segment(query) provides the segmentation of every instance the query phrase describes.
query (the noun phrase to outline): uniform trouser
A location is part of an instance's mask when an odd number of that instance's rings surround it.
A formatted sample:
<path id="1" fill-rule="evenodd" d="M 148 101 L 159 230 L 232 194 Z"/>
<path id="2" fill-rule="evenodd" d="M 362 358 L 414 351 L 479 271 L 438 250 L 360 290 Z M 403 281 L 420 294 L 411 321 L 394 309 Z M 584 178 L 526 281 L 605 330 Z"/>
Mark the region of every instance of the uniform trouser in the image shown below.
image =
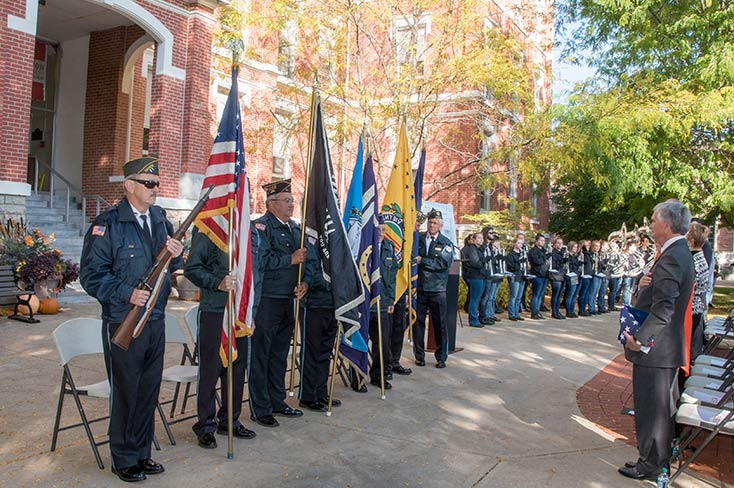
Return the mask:
<path id="1" fill-rule="evenodd" d="M 531 309 L 531 315 L 537 315 L 540 313 L 540 309 L 543 304 L 545 294 L 547 285 L 547 278 L 539 277 L 535 277 L 532 281 Z"/>
<path id="2" fill-rule="evenodd" d="M 602 282 L 602 278 L 595 276 L 591 280 L 591 285 L 588 292 L 588 304 L 590 312 L 598 312 L 598 296 L 600 292 Z"/>
<path id="3" fill-rule="evenodd" d="M 337 324 L 334 309 L 308 309 L 304 314 L 303 328 L 304 346 L 302 353 L 302 367 L 301 384 L 298 398 L 303 401 L 314 402 L 329 395 L 327 386 L 329 374 L 329 367 L 337 331 Z"/>
<path id="4" fill-rule="evenodd" d="M 448 336 L 446 316 L 446 292 L 426 292 L 418 290 L 417 320 L 414 329 L 414 355 L 416 360 L 421 361 L 425 360 L 425 318 L 430 310 L 436 347 L 435 354 L 436 361 L 446 361 L 448 354 Z"/>
<path id="5" fill-rule="evenodd" d="M 597 304 L 599 312 L 605 312 L 607 309 L 605 296 L 607 292 L 609 285 L 609 280 L 606 278 L 601 278 L 601 283 L 600 281 L 597 297 Z"/>
<path id="6" fill-rule="evenodd" d="M 631 306 L 631 300 L 633 292 L 635 282 L 636 278 L 632 276 L 625 276 L 623 279 L 624 286 L 623 295 L 623 306 Z"/>
<path id="7" fill-rule="evenodd" d="M 468 303 L 468 312 L 470 325 L 478 325 L 480 321 L 479 316 L 480 308 L 479 310 L 480 300 L 484 292 L 485 286 L 485 280 L 480 278 L 475 279 L 467 279 L 466 281 L 468 285 L 468 295 L 467 299 Z"/>
<path id="8" fill-rule="evenodd" d="M 501 281 L 489 279 L 490 280 L 485 280 L 485 288 L 480 305 L 479 315 L 481 319 L 495 319 L 496 307 L 496 297 Z"/>
<path id="9" fill-rule="evenodd" d="M 677 378 L 678 368 L 663 368 L 647 367 L 633 364 L 633 393 L 635 413 L 635 422 L 639 455 L 637 470 L 646 475 L 657 476 L 663 467 L 668 467 L 674 431 L 674 421 L 675 407 L 677 400 Z"/>
<path id="10" fill-rule="evenodd" d="M 380 381 L 380 349 L 377 314 L 376 311 L 371 311 L 370 315 L 369 330 L 369 335 L 371 342 L 371 346 L 372 364 L 369 371 L 371 381 L 376 382 Z M 382 351 L 384 372 L 387 373 L 391 371 L 392 360 L 391 353 L 391 349 L 389 346 L 389 340 L 392 328 L 390 314 L 385 310 L 381 310 L 379 315 L 380 319 L 380 327 L 382 331 Z"/>
<path id="11" fill-rule="evenodd" d="M 255 320 L 256 326 L 251 342 L 252 351 L 248 387 L 252 416 L 259 417 L 270 415 L 275 411 L 280 411 L 287 407 L 285 400 L 285 377 L 287 365 L 287 359 L 294 328 L 294 300 L 290 298 L 280 298 L 262 297 L 257 312 Z"/>
<path id="12" fill-rule="evenodd" d="M 565 281 L 553 280 L 551 282 L 552 293 L 551 296 L 551 308 L 552 314 L 556 316 L 561 314 L 560 313 L 561 295 L 565 286 Z"/>
<path id="13" fill-rule="evenodd" d="M 615 304 L 618 294 L 620 286 L 622 281 L 622 277 L 610 277 L 608 284 L 609 290 L 609 294 L 607 300 L 608 310 L 612 310 L 615 308 Z"/>
<path id="14" fill-rule="evenodd" d="M 579 287 L 579 283 L 572 284 L 571 280 L 567 278 L 565 284 L 566 282 L 565 297 L 565 306 L 567 314 L 575 314 L 576 299 L 578 295 Z"/>
<path id="15" fill-rule="evenodd" d="M 390 317 L 391 329 L 389 344 L 391 361 L 390 367 L 390 371 L 400 365 L 400 360 L 403 346 L 405 330 L 407 329 L 407 318 L 406 307 L 407 293 L 404 293 L 398 300 Z"/>
<path id="16" fill-rule="evenodd" d="M 578 293 L 579 311 L 580 314 L 584 314 L 588 312 L 589 304 L 590 293 L 592 288 L 593 278 L 589 277 L 581 277 L 579 281 L 579 291 Z"/>
<path id="17" fill-rule="evenodd" d="M 135 465 L 140 461 L 149 459 L 154 433 L 154 415 L 159 395 L 163 365 L 165 342 L 165 320 L 149 320 L 138 337 L 132 340 L 127 351 L 110 343 L 118 324 L 104 322 L 102 331 L 105 360 L 111 389 L 109 435 L 112 466 L 117 469 L 125 469 Z"/>
<path id="18" fill-rule="evenodd" d="M 193 427 L 194 433 L 198 436 L 216 431 L 217 425 L 226 426 L 228 421 L 227 403 L 228 397 L 227 369 L 223 366 L 220 356 L 221 341 L 224 312 L 214 312 L 200 311 L 199 316 L 198 338 L 199 366 L 197 389 L 197 410 L 198 420 Z M 232 414 L 233 426 L 238 426 L 241 411 L 248 356 L 248 337 L 242 337 L 235 340 L 237 358 L 232 365 Z M 216 387 L 219 380 L 221 387 L 221 407 L 217 413 L 216 409 Z"/>

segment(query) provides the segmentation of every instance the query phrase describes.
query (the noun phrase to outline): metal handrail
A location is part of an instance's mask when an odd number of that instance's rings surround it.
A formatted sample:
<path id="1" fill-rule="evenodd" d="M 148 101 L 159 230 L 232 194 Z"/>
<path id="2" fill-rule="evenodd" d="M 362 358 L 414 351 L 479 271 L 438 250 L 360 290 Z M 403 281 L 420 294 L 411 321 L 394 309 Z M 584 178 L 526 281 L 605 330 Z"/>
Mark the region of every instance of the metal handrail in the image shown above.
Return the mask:
<path id="1" fill-rule="evenodd" d="M 95 217 L 99 215 L 101 210 L 101 204 L 104 203 L 108 208 L 112 205 L 98 194 L 91 194 L 85 193 L 77 187 L 50 165 L 34 157 L 35 163 L 34 188 L 34 193 L 38 196 L 39 186 L 39 165 L 41 165 L 50 171 L 51 176 L 49 184 L 50 189 L 49 208 L 54 208 L 54 179 L 58 178 L 66 184 L 66 199 L 65 222 L 69 223 L 71 200 L 71 190 L 82 197 L 82 207 L 84 215 L 86 215 L 87 199 L 92 197 L 95 201 L 96 205 Z"/>

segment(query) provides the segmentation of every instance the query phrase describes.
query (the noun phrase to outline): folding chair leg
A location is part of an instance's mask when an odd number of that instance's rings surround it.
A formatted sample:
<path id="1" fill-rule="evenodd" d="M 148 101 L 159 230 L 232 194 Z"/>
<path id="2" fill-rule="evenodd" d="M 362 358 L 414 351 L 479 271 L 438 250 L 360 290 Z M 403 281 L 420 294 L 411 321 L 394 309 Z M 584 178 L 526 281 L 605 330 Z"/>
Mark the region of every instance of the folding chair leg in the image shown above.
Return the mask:
<path id="1" fill-rule="evenodd" d="M 169 425 L 165 417 L 165 415 L 161 406 L 160 403 L 156 403 L 156 407 L 161 418 L 164 428 L 165 429 L 171 445 L 176 445 L 175 439 L 173 435 Z"/>
<path id="2" fill-rule="evenodd" d="M 62 380 L 60 389 L 59 398 L 57 405 L 57 410 L 54 424 L 51 447 L 50 451 L 52 452 L 55 451 L 57 442 L 64 399 L 66 387 L 66 371 L 62 375 Z"/>
<path id="3" fill-rule="evenodd" d="M 174 394 L 172 401 L 170 414 L 170 418 L 174 418 L 175 414 L 175 410 L 177 405 L 178 397 L 180 390 L 180 383 L 176 383 Z"/>
<path id="4" fill-rule="evenodd" d="M 186 386 L 182 403 L 182 407 L 180 413 L 184 414 L 189 396 L 190 392 L 191 383 L 187 383 Z"/>
<path id="5" fill-rule="evenodd" d="M 159 451 L 161 450 L 160 445 L 154 433 L 153 438 L 153 444 L 156 450 Z"/>
<path id="6" fill-rule="evenodd" d="M 80 399 L 73 381 L 67 372 L 67 368 L 65 365 L 65 373 L 67 376 L 68 381 L 71 387 L 71 391 L 76 403 L 84 427 L 89 441 L 98 465 L 100 469 L 104 469 L 104 467 L 95 441 L 87 418 L 82 406 Z"/>

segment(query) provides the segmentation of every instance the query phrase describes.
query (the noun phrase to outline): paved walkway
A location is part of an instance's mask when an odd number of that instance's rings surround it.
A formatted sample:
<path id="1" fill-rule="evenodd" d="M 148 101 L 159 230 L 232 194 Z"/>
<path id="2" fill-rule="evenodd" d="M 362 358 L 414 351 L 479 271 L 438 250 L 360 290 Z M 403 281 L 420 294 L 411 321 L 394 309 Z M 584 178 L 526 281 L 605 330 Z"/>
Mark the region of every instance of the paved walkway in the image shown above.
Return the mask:
<path id="1" fill-rule="evenodd" d="M 279 429 L 256 428 L 259 437 L 252 441 L 236 440 L 234 461 L 226 460 L 226 438 L 220 437 L 218 450 L 198 449 L 190 429 L 191 421 L 173 426 L 178 445 L 171 447 L 158 427 L 162 448 L 154 457 L 165 465 L 166 473 L 145 481 L 148 486 L 337 487 L 635 487 L 641 484 L 618 476 L 616 467 L 636 457 L 636 450 L 585 418 L 577 406 L 577 390 L 605 368 L 620 353 L 613 316 L 609 314 L 587 320 L 502 322 L 488 329 L 460 329 L 457 343 L 466 349 L 450 358 L 446 370 L 435 370 L 432 361 L 409 377 L 396 377 L 385 401 L 380 400 L 377 388 L 362 396 L 338 385 L 337 396 L 345 402 L 331 417 L 309 412 L 299 420 L 284 419 Z M 56 325 L 75 316 L 98 316 L 97 305 L 76 303 L 67 305 L 58 316 L 43 316 L 40 324 L 28 325 L 0 318 L 0 434 L 0 486 L 83 487 L 123 485 L 109 473 L 109 448 L 101 448 L 107 471 L 98 470 L 82 430 L 61 432 L 58 451 L 51 453 L 49 447 L 61 370 L 50 334 Z M 74 363 L 80 382 L 99 380 L 104 374 L 101 357 L 89 357 Z M 722 486 L 684 476 L 678 487 Z M 90 414 L 105 414 L 105 402 L 86 399 Z M 173 301 L 169 310 L 181 318 L 192 303 Z M 67 422 L 76 420 L 73 404 L 69 403 L 64 417 Z M 167 352 L 167 364 L 177 363 L 179 351 Z M 172 388 L 164 387 L 163 398 L 170 398 Z M 95 431 L 101 435 L 107 426 L 96 424 Z"/>

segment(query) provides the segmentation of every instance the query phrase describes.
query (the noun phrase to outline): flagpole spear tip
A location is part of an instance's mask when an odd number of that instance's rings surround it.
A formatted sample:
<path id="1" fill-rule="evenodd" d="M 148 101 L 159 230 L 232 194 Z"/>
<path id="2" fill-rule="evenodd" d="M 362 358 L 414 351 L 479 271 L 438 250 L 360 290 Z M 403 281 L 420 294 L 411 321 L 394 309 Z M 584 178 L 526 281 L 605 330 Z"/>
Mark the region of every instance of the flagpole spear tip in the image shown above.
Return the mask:
<path id="1" fill-rule="evenodd" d="M 292 391 L 289 392 L 289 397 L 294 397 L 294 392 Z"/>
<path id="2" fill-rule="evenodd" d="M 384 395 L 382 395 L 381 398 L 381 400 L 386 400 L 386 396 Z"/>

